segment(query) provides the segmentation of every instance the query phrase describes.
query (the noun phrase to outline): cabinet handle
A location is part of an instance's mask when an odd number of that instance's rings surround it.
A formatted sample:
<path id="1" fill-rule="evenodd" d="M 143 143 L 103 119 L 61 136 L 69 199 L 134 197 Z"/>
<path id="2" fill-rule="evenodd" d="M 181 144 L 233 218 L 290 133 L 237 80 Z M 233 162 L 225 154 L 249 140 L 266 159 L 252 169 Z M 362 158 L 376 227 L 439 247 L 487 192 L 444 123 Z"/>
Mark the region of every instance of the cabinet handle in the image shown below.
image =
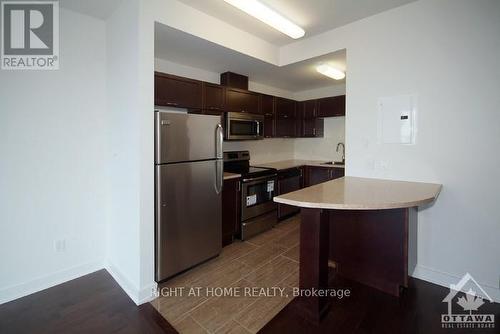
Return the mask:
<path id="1" fill-rule="evenodd" d="M 180 104 L 172 102 L 167 102 L 166 104 L 170 106 L 177 106 Z"/>
<path id="2" fill-rule="evenodd" d="M 313 135 L 316 136 L 316 130 L 317 129 L 313 128 Z"/>

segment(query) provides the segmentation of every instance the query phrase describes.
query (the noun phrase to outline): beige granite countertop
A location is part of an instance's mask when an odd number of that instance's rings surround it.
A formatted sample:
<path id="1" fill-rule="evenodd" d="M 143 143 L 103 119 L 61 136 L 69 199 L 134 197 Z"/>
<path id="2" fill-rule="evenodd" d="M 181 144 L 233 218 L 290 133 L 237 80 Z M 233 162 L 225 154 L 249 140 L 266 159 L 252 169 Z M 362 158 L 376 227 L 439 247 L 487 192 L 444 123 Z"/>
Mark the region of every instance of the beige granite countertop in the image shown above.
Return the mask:
<path id="1" fill-rule="evenodd" d="M 274 197 L 274 201 L 279 203 L 308 208 L 334 209 L 353 210 L 366 210 L 389 209 L 413 207 L 422 205 L 433 202 L 438 196 L 441 190 L 442 186 L 439 184 L 399 181 L 352 177 L 344 177 L 302 189 L 297 191 Z"/>
<path id="2" fill-rule="evenodd" d="M 223 175 L 224 180 L 239 178 L 241 177 L 241 174 L 230 173 L 228 172 L 224 172 L 224 177 Z"/>
<path id="3" fill-rule="evenodd" d="M 255 164 L 256 167 L 261 167 L 274 168 L 280 170 L 297 167 L 304 166 L 317 166 L 321 167 L 340 168 L 345 168 L 345 165 L 325 165 L 324 163 L 333 160 L 328 160 L 287 160 L 274 162 L 266 163 Z"/>

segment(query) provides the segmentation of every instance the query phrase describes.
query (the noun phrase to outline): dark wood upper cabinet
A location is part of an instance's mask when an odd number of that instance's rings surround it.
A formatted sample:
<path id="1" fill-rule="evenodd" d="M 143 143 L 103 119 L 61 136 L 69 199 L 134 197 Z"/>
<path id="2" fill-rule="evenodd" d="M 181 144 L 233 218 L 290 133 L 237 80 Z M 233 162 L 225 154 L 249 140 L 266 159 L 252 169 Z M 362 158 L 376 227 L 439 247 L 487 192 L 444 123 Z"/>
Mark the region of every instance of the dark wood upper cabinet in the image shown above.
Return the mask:
<path id="1" fill-rule="evenodd" d="M 317 102 L 317 117 L 326 117 L 345 116 L 345 95 L 340 95 L 342 96 L 337 96 L 318 99 Z"/>
<path id="2" fill-rule="evenodd" d="M 222 86 L 223 86 L 242 89 L 244 90 L 248 90 L 248 77 L 243 75 L 231 72 L 225 72 L 220 75 L 220 82 Z"/>
<path id="3" fill-rule="evenodd" d="M 275 100 L 275 119 L 276 137 L 294 137 L 297 135 L 296 118 L 296 101 L 284 98 L 276 97 Z"/>
<path id="4" fill-rule="evenodd" d="M 177 76 L 159 72 L 155 72 L 155 105 L 175 107 L 188 109 L 192 113 L 201 113 L 219 115 L 226 111 L 233 112 L 244 112 L 264 115 L 264 137 L 268 138 L 277 137 L 291 138 L 298 137 L 323 137 L 324 117 L 345 116 L 345 95 L 298 102 L 293 100 L 254 92 L 243 89 L 227 86 L 232 83 L 234 85 L 239 84 L 243 85 L 248 78 L 232 73 L 225 73 L 220 77 L 227 85 L 220 85 Z"/>
<path id="5" fill-rule="evenodd" d="M 249 91 L 233 88 L 225 88 L 225 109 L 228 111 L 241 112 L 256 113 L 260 113 L 260 94 Z"/>
<path id="6" fill-rule="evenodd" d="M 203 105 L 204 113 L 209 114 L 213 114 L 218 115 L 224 112 L 225 97 L 225 92 L 224 87 L 216 84 L 209 83 L 203 82 Z"/>
<path id="7" fill-rule="evenodd" d="M 304 137 L 304 102 L 297 102 L 296 105 L 296 137 Z"/>
<path id="8" fill-rule="evenodd" d="M 300 118 L 301 129 L 300 133 L 301 137 L 322 137 L 324 132 L 324 123 L 323 119 L 317 118 L 317 100 L 300 101 L 300 105 L 298 117 Z"/>
<path id="9" fill-rule="evenodd" d="M 195 80 L 157 72 L 155 72 L 155 104 L 159 106 L 168 106 L 192 109 L 202 109 L 202 82 Z"/>
<path id="10" fill-rule="evenodd" d="M 274 96 L 261 94 L 261 111 L 264 116 L 264 137 L 271 138 L 275 136 L 275 121 L 274 104 L 274 100 L 275 100 Z"/>

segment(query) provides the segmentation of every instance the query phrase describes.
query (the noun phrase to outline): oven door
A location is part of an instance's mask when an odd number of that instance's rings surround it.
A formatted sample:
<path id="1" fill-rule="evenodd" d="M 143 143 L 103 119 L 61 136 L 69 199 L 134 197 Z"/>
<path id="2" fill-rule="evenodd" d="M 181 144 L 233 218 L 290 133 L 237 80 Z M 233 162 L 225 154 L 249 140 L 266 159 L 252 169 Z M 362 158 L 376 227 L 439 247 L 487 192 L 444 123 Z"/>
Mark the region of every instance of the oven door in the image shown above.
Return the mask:
<path id="1" fill-rule="evenodd" d="M 227 140 L 247 140 L 264 139 L 264 116 L 262 115 L 243 113 L 228 112 L 226 116 L 226 127 L 225 131 Z"/>
<path id="2" fill-rule="evenodd" d="M 241 216 L 241 220 L 244 221 L 272 211 L 276 209 L 276 204 L 273 200 L 277 186 L 277 181 L 276 177 L 265 176 L 242 182 L 242 187 Z"/>

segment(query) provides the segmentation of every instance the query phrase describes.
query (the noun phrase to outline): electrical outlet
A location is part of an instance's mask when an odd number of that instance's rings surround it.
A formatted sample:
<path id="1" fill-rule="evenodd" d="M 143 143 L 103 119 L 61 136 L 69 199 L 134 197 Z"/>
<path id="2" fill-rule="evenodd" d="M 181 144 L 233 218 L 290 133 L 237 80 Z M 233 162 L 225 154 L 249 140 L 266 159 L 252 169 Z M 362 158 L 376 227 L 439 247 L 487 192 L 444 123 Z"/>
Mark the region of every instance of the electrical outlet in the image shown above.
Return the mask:
<path id="1" fill-rule="evenodd" d="M 66 250 L 66 240 L 64 239 L 59 239 L 61 240 L 56 240 L 54 243 L 54 247 L 55 251 L 59 253 L 67 251 Z"/>

